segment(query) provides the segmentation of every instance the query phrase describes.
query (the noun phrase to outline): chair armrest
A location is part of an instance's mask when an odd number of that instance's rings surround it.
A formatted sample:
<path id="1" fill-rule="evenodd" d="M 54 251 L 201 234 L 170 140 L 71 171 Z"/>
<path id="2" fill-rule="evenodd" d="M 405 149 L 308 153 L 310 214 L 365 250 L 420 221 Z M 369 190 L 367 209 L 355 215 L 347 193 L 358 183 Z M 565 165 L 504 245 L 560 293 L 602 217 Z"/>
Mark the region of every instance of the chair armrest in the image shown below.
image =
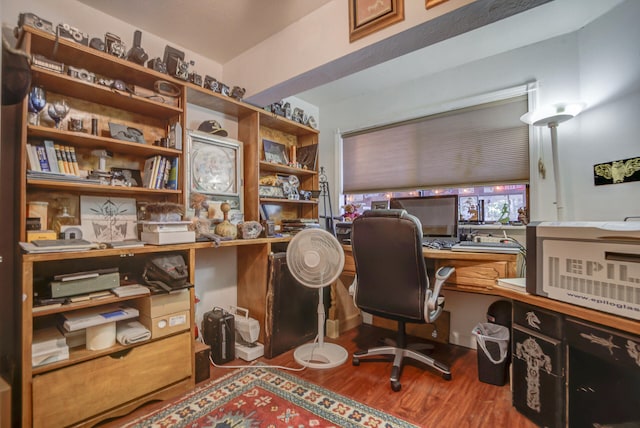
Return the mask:
<path id="1" fill-rule="evenodd" d="M 439 296 L 442 286 L 445 282 L 455 270 L 455 268 L 450 266 L 443 266 L 436 271 L 435 278 L 435 284 L 433 288 L 428 290 L 425 301 L 425 321 L 429 323 L 433 322 L 438 318 L 442 311 L 442 307 L 444 303 L 444 299 Z"/>

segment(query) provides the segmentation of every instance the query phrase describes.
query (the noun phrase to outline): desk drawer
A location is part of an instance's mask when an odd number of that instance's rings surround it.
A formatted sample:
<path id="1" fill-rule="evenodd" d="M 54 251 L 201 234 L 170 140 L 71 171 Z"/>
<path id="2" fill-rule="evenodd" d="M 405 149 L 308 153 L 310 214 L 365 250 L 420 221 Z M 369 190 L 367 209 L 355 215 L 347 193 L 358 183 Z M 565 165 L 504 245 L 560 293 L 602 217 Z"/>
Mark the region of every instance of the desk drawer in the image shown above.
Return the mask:
<path id="1" fill-rule="evenodd" d="M 448 284 L 484 288 L 494 288 L 497 278 L 515 277 L 515 264 L 507 261 L 455 260 L 435 260 L 435 266 L 436 270 L 442 266 L 453 266 L 456 270 L 447 281 Z"/>
<path id="2" fill-rule="evenodd" d="M 191 336 L 189 332 L 143 345 L 107 356 L 101 357 L 38 376 L 33 378 L 33 417 L 34 427 L 55 426 L 67 426 L 108 410 L 189 377 L 192 371 Z"/>

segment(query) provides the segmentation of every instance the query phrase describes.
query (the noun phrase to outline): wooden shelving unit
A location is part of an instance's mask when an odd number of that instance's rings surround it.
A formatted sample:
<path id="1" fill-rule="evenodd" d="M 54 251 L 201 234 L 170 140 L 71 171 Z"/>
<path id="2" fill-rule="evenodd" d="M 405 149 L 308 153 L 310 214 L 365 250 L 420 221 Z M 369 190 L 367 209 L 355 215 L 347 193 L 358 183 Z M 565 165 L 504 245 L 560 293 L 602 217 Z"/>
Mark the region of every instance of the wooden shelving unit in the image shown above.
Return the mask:
<path id="1" fill-rule="evenodd" d="M 318 131 L 250 105 L 120 58 L 30 27 L 23 27 L 18 44 L 28 52 L 65 65 L 65 73 L 32 65 L 32 85 L 45 88 L 48 103 L 64 98 L 72 110 L 57 129 L 42 111 L 39 126 L 28 123 L 28 96 L 23 102 L 19 147 L 16 157 L 18 208 L 16 215 L 20 241 L 26 241 L 27 205 L 35 200 L 49 203 L 47 230 L 51 228 L 60 197 L 70 202 L 70 211 L 80 225 L 80 197 L 84 195 L 134 198 L 137 203 L 164 202 L 186 204 L 187 150 L 186 108 L 187 102 L 218 113 L 238 123 L 238 138 L 243 144 L 245 220 L 260 220 L 260 204 L 277 205 L 290 218 L 318 218 L 318 201 L 260 198 L 258 188 L 260 177 L 266 174 L 294 175 L 300 179 L 300 189 L 318 191 L 318 172 L 289 165 L 278 165 L 264 162 L 262 139 L 283 143 L 287 148 L 318 144 Z M 116 266 L 137 278 L 149 257 L 168 252 L 182 254 L 189 266 L 190 280 L 194 280 L 196 249 L 213 247 L 210 242 L 164 246 L 21 255 L 18 268 L 19 296 L 18 309 L 20 374 L 18 389 L 21 405 L 19 424 L 23 426 L 68 425 L 92 425 L 113 415 L 123 414 L 150 400 L 168 398 L 194 386 L 193 328 L 135 345 L 117 345 L 100 351 L 72 348 L 68 359 L 32 368 L 32 341 L 34 329 L 57 324 L 62 313 L 103 305 L 132 302 L 143 297 L 110 298 L 33 311 L 34 300 L 40 289 L 53 275 Z M 157 155 L 179 159 L 178 189 L 155 189 L 30 177 L 27 145 L 42 145 L 45 139 L 75 148 L 81 170 L 96 169 L 98 161 L 93 152 L 97 149 L 109 151 L 107 166 L 143 170 L 146 158 Z M 223 242 L 219 246 L 237 246 L 239 299 L 263 322 L 265 315 L 264 304 L 268 267 L 268 257 L 273 243 L 287 242 L 287 238 Z M 144 142 L 133 142 L 111 138 L 109 122 L 135 127 L 143 132 Z M 167 148 L 156 143 L 168 137 L 171 124 L 181 123 L 183 148 Z M 104 391 L 94 386 L 118 383 L 120 374 L 135 377 L 136 386 L 115 391 Z M 168 81 L 180 90 L 176 98 L 159 96 L 153 92 L 157 81 Z M 69 66 L 96 74 L 93 82 L 66 73 Z M 172 356 L 156 368 L 149 363 L 150 356 L 171 352 Z M 68 131 L 67 123 L 70 118 L 83 119 L 83 131 Z M 127 90 L 114 90 L 107 82 L 115 80 L 126 82 Z M 80 385 L 70 379 L 80 376 L 93 379 L 91 384 Z M 90 133 L 91 119 L 98 119 L 98 134 Z M 193 326 L 194 311 L 192 302 L 189 325 Z M 143 369 L 145 376 L 132 375 Z M 72 395 L 83 399 L 67 399 Z"/>

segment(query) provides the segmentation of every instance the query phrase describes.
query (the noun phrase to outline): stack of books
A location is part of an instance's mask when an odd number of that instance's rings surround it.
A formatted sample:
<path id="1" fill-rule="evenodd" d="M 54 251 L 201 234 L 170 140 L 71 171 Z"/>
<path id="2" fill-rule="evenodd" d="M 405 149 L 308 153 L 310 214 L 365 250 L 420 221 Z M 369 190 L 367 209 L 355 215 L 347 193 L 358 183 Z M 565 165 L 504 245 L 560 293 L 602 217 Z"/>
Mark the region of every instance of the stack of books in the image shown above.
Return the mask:
<path id="1" fill-rule="evenodd" d="M 43 145 L 39 145 L 27 144 L 27 153 L 29 164 L 29 169 L 38 172 L 50 172 L 68 174 L 78 176 L 80 175 L 78 165 L 75 149 L 75 147 L 56 144 L 51 140 L 44 140 Z"/>
<path id="2" fill-rule="evenodd" d="M 195 242 L 196 235 L 194 230 L 189 230 L 190 221 L 170 221 L 166 222 L 160 221 L 144 221 L 142 225 L 141 240 L 149 244 L 158 245 L 162 245 L 184 243 L 190 243 Z"/>
<path id="3" fill-rule="evenodd" d="M 79 168 L 75 149 L 74 147 L 55 143 L 51 140 L 44 140 L 42 145 L 27 143 L 28 175 L 29 178 L 53 180 L 58 181 L 72 181 L 87 182 L 88 178 L 82 174 Z M 88 181 L 94 183 L 99 183 L 99 180 L 91 180 Z"/>
<path id="4" fill-rule="evenodd" d="M 142 186 L 146 188 L 155 189 L 177 189 L 177 182 L 179 163 L 179 158 L 169 158 L 161 155 L 157 155 L 146 159 L 143 174 L 143 181 Z"/>

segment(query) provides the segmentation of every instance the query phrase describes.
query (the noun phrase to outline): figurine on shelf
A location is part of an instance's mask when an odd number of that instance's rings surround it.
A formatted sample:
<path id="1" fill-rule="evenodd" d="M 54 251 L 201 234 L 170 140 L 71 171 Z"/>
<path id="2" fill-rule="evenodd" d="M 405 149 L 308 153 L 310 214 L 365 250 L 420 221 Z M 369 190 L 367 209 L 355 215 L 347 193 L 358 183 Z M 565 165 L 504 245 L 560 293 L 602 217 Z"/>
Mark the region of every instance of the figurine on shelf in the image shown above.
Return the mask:
<path id="1" fill-rule="evenodd" d="M 194 209 L 194 217 L 199 218 L 202 211 L 208 213 L 208 205 L 206 202 L 207 198 L 204 194 L 193 192 L 190 196 L 190 208 Z"/>
<path id="2" fill-rule="evenodd" d="M 523 225 L 527 225 L 529 222 L 527 215 L 526 208 L 522 207 L 518 209 L 518 221 L 522 223 Z"/>
<path id="3" fill-rule="evenodd" d="M 237 227 L 231 223 L 228 219 L 228 213 L 231 208 L 230 204 L 226 202 L 222 203 L 220 208 L 224 215 L 224 220 L 215 227 L 215 233 L 220 236 L 224 238 L 232 239 L 236 239 L 238 234 Z"/>
<path id="4" fill-rule="evenodd" d="M 351 204 L 348 204 L 343 207 L 344 211 L 343 218 L 345 222 L 350 222 L 352 221 L 360 215 L 358 212 L 359 205 L 350 203 Z"/>
<path id="5" fill-rule="evenodd" d="M 509 207 L 507 203 L 504 203 L 502 207 L 501 214 L 502 215 L 498 218 L 497 222 L 503 224 L 508 224 L 509 222 Z"/>

